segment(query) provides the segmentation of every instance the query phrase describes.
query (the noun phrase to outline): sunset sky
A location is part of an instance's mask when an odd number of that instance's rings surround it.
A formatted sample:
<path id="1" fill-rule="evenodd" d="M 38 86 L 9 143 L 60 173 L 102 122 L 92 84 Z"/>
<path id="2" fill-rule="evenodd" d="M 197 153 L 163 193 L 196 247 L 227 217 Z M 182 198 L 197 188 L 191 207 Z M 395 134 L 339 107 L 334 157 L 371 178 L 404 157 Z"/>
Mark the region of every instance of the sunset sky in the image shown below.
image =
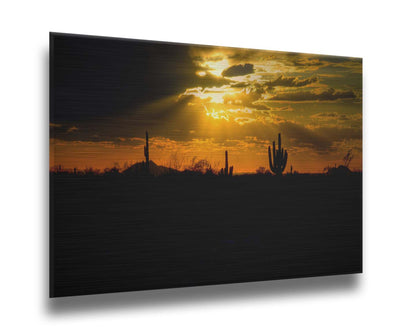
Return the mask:
<path id="1" fill-rule="evenodd" d="M 360 171 L 362 167 L 362 59 L 354 58 L 234 48 L 158 43 L 154 42 L 57 35 L 52 42 L 51 65 L 50 167 L 59 164 L 66 168 L 105 168 L 144 160 L 143 146 L 146 129 L 150 139 L 150 159 L 160 165 L 184 168 L 194 159 L 207 159 L 217 169 L 224 164 L 224 151 L 228 149 L 230 162 L 236 172 L 254 172 L 260 166 L 268 168 L 267 148 L 282 132 L 282 144 L 288 151 L 288 167 L 301 172 L 320 172 L 328 165 L 341 164 L 343 157 L 351 148 L 354 156 L 349 168 Z"/>

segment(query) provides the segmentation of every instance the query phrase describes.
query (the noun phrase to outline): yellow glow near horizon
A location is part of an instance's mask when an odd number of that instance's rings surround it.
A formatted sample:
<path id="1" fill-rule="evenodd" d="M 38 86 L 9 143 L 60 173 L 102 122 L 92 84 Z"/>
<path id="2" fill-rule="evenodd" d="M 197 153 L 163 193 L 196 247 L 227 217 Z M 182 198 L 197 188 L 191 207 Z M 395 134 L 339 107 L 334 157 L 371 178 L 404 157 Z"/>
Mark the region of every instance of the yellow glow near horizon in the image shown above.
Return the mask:
<path id="1" fill-rule="evenodd" d="M 200 71 L 196 72 L 197 75 L 201 77 L 202 77 L 206 76 L 206 72 L 204 71 Z"/>
<path id="2" fill-rule="evenodd" d="M 205 159 L 209 161 L 215 170 L 219 171 L 223 164 L 224 149 L 230 152 L 230 161 L 234 166 L 237 173 L 254 172 L 261 166 L 268 168 L 268 162 L 267 147 L 271 142 L 264 142 L 253 137 L 247 137 L 236 142 L 230 141 L 222 143 L 214 139 L 194 139 L 187 141 L 176 141 L 161 137 L 150 137 L 150 143 L 152 150 L 151 160 L 157 164 L 182 170 L 192 163 L 192 159 Z M 55 140 L 50 140 L 51 150 L 49 165 L 51 169 L 59 165 L 66 170 L 72 172 L 74 167 L 81 171 L 89 167 L 96 168 L 102 171 L 106 168 L 112 167 L 116 164 L 123 169 L 144 159 L 142 150 L 144 138 L 140 138 L 137 145 L 124 145 L 112 146 L 103 142 L 71 142 Z M 339 152 L 335 151 L 328 154 L 325 160 L 318 158 L 311 152 L 304 153 L 294 151 L 289 153 L 290 163 L 296 171 L 305 172 L 322 172 L 324 167 L 341 163 Z M 362 170 L 362 156 L 357 152 L 350 166 L 350 170 Z"/>

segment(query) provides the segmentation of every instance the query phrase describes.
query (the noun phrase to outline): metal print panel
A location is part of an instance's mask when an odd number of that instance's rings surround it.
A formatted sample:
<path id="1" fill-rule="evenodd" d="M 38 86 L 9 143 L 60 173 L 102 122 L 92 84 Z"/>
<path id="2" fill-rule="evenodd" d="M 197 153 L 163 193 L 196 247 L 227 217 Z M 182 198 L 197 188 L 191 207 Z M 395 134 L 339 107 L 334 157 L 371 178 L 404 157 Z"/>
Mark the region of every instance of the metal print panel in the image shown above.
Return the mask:
<path id="1" fill-rule="evenodd" d="M 362 272 L 362 59 L 357 58 L 108 38 L 52 33 L 50 37 L 50 297 L 315 276 Z"/>

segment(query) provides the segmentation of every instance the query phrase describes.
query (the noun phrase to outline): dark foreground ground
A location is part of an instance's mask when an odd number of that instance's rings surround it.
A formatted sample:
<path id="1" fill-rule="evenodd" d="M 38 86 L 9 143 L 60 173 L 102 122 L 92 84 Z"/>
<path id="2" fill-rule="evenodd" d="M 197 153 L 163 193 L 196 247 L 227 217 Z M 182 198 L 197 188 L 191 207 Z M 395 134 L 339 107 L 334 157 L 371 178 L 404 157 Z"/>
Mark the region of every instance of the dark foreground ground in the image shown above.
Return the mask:
<path id="1" fill-rule="evenodd" d="M 51 175 L 51 296 L 62 296 L 159 288 L 262 280 L 362 272 L 362 175 L 354 175 L 338 178 L 321 175 L 287 176 L 281 179 L 269 176 L 238 176 L 230 178 L 213 177 L 169 176 L 154 178 Z"/>

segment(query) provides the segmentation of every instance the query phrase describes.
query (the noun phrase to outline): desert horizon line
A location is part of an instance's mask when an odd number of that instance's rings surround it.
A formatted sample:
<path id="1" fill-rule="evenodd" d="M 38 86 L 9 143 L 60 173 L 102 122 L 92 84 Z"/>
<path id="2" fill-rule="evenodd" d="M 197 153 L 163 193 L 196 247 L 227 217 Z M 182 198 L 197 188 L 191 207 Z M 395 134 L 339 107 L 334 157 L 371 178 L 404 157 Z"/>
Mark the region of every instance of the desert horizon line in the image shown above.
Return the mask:
<path id="1" fill-rule="evenodd" d="M 88 171 L 96 172 L 102 174 L 113 169 L 117 169 L 122 172 L 128 169 L 128 167 L 120 167 L 119 163 L 115 162 L 112 167 L 96 168 L 91 166 L 87 166 L 83 168 L 73 167 L 66 167 L 61 164 L 49 166 L 49 172 L 54 172 L 58 171 L 70 173 L 75 173 L 72 171 L 76 170 L 77 173 L 82 173 Z M 234 171 L 234 175 L 243 175 L 260 174 L 262 173 L 257 171 L 262 168 L 266 169 L 265 170 L 264 174 L 268 174 L 272 175 L 272 172 L 268 168 L 259 166 L 256 171 L 249 171 L 245 170 L 241 171 Z M 311 172 L 299 171 L 293 168 L 293 172 L 296 172 L 296 174 L 308 175 L 321 174 L 326 174 L 325 169 L 327 168 L 323 168 L 322 172 Z M 182 172 L 188 170 L 187 167 L 180 169 L 176 169 L 172 167 L 165 165 L 156 163 L 152 160 L 149 162 L 153 162 L 156 166 L 171 169 L 175 171 Z M 362 169 L 352 168 L 349 170 L 353 173 L 362 173 Z M 137 162 L 128 165 L 130 167 L 137 164 L 142 164 L 146 161 L 136 161 Z M 219 172 L 221 168 L 212 168 L 213 171 L 217 173 Z M 283 174 L 290 174 L 290 170 L 286 170 Z M 341 165 L 335 164 L 333 167 L 343 166 Z"/>
<path id="2" fill-rule="evenodd" d="M 152 154 L 152 162 L 159 166 L 179 171 L 191 170 L 197 162 L 203 162 L 213 171 L 219 171 L 223 162 L 224 153 L 230 151 L 231 161 L 236 165 L 235 174 L 249 174 L 258 173 L 258 170 L 264 169 L 271 173 L 276 167 L 271 163 L 277 155 L 275 148 L 275 141 L 267 143 L 262 142 L 261 147 L 257 145 L 250 147 L 216 146 L 210 149 L 206 149 L 206 144 L 202 145 L 204 149 L 202 154 L 201 147 L 189 147 L 185 149 L 167 149 L 159 143 L 148 145 L 148 134 L 146 130 L 146 138 L 135 138 L 145 144 L 144 157 L 148 165 L 149 159 L 149 145 Z M 58 155 L 54 151 L 56 145 L 51 145 L 49 169 L 53 171 L 59 168 L 67 170 L 95 170 L 104 172 L 115 168 L 122 171 L 137 163 L 144 163 L 143 157 L 139 158 L 138 150 L 144 147 L 140 145 L 126 146 L 106 145 L 100 148 L 100 141 L 83 147 L 72 143 L 63 145 L 59 143 L 60 151 L 64 152 L 66 148 L 73 150 Z M 326 169 L 342 164 L 340 155 L 334 153 L 332 159 L 320 158 L 316 155 L 314 161 L 300 158 L 296 150 L 283 148 L 280 152 L 281 138 L 278 134 L 278 148 L 282 159 L 286 155 L 286 159 L 282 174 L 287 164 L 287 170 L 291 169 L 299 173 L 317 174 L 324 173 Z M 350 156 L 348 166 L 351 171 L 362 172 L 362 159 L 359 151 L 358 158 L 353 155 L 353 149 L 348 149 L 347 155 Z M 287 161 L 288 151 L 291 156 Z M 350 166 L 353 156 L 355 161 Z M 269 151 L 273 146 L 273 154 Z M 267 164 L 267 155 L 269 160 Z"/>

